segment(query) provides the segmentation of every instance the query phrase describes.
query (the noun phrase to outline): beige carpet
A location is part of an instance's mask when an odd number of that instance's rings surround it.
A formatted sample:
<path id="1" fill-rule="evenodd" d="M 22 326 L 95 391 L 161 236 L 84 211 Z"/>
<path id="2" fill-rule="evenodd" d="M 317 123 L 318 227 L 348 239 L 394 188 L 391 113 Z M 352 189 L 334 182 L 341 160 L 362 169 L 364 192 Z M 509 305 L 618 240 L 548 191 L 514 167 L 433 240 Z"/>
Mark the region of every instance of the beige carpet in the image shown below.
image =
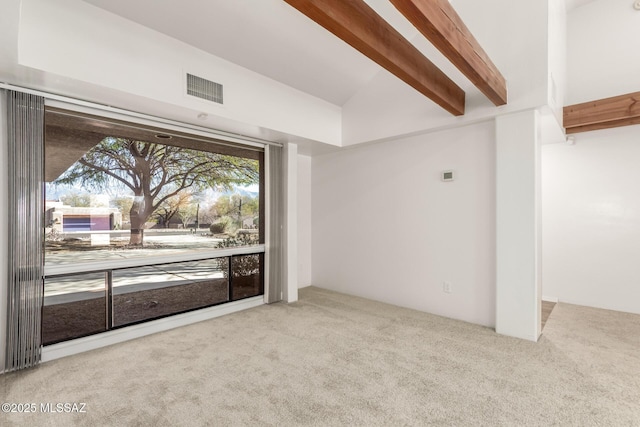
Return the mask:
<path id="1" fill-rule="evenodd" d="M 468 426 L 489 425 L 640 426 L 640 316 L 562 304 L 556 305 L 538 344 L 496 335 L 491 329 L 314 288 L 305 288 L 300 291 L 300 302 L 291 305 L 279 304 L 261 307 L 87 353 L 50 362 L 28 371 L 0 376 L 1 402 L 23 403 L 86 402 L 86 413 L 0 414 L 1 426 L 74 425 L 98 426 L 103 425 L 175 426 L 188 425 L 328 425 L 445 425 Z"/>

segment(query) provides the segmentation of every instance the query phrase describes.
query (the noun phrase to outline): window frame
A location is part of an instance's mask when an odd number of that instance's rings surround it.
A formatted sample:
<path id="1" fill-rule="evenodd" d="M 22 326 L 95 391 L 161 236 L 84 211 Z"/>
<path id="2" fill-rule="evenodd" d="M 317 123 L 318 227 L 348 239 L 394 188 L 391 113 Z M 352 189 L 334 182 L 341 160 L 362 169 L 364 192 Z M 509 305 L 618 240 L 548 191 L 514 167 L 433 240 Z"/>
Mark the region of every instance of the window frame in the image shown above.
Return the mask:
<path id="1" fill-rule="evenodd" d="M 268 226 L 269 199 L 268 195 L 267 174 L 269 159 L 267 147 L 271 143 L 252 138 L 248 138 L 200 127 L 130 112 L 124 113 L 106 106 L 104 110 L 85 105 L 70 104 L 62 101 L 46 99 L 45 106 L 70 112 L 70 114 L 87 115 L 103 118 L 107 121 L 117 121 L 129 123 L 164 132 L 177 132 L 183 135 L 191 136 L 196 140 L 261 152 L 259 156 L 259 201 L 260 205 L 259 224 L 259 243 L 255 245 L 215 249 L 199 250 L 161 255 L 152 255 L 122 259 L 51 265 L 44 265 L 43 282 L 48 279 L 86 274 L 107 272 L 131 268 L 222 258 L 228 258 L 230 262 L 233 257 L 247 255 L 259 255 L 262 261 L 260 272 L 261 278 L 260 297 L 265 298 L 268 282 L 267 265 L 269 233 Z M 133 325 L 125 325 L 107 328 L 106 333 L 115 329 L 126 328 Z M 238 301 L 230 297 L 228 301 L 214 305 L 223 305 Z M 194 311 L 212 307 L 212 306 L 191 309 L 186 311 Z M 138 323 L 152 322 L 158 318 L 142 321 Z M 184 312 L 162 316 L 171 317 Z M 96 332 L 97 336 L 106 332 Z M 258 296 L 251 296 L 246 299 L 256 298 Z M 44 224 L 42 228 L 44 242 Z M 69 339 L 72 341 L 81 337 Z M 229 282 L 230 290 L 232 278 Z M 66 342 L 62 341 L 50 345 Z"/>

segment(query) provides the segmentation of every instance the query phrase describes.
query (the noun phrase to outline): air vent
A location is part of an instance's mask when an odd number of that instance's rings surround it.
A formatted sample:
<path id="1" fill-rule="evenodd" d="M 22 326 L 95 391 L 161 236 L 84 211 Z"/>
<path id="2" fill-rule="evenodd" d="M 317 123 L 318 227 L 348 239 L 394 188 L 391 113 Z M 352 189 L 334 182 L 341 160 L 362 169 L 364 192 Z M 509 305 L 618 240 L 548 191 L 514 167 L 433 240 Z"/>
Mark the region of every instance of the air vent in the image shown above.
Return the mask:
<path id="1" fill-rule="evenodd" d="M 203 99 L 221 104 L 223 104 L 223 87 L 222 85 L 191 74 L 187 74 L 187 94 Z"/>

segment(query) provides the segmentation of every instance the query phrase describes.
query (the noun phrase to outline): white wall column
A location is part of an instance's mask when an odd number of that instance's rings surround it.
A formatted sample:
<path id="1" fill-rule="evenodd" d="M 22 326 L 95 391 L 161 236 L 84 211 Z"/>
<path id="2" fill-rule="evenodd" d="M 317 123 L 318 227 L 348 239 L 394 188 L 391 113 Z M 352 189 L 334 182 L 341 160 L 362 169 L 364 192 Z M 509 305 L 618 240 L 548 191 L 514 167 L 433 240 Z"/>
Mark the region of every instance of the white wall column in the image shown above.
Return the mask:
<path id="1" fill-rule="evenodd" d="M 298 190 L 297 194 L 298 200 L 297 224 L 298 230 L 298 288 L 311 285 L 311 262 L 312 240 L 312 218 L 311 195 L 311 167 L 312 161 L 311 157 L 304 155 L 298 155 L 298 175 L 297 184 Z"/>
<path id="2" fill-rule="evenodd" d="M 297 144 L 290 143 L 285 145 L 284 150 L 285 184 L 285 228 L 284 232 L 286 248 L 286 273 L 282 276 L 286 277 L 283 288 L 283 300 L 288 303 L 298 301 L 298 230 L 297 221 L 298 201 L 297 192 L 298 188 L 297 184 L 298 178 L 298 148 Z"/>
<path id="3" fill-rule="evenodd" d="M 540 334 L 541 308 L 541 222 L 540 117 L 537 110 L 529 110 L 523 112 L 496 117 L 496 231 L 496 332 L 502 334 L 529 340 L 536 342 Z"/>

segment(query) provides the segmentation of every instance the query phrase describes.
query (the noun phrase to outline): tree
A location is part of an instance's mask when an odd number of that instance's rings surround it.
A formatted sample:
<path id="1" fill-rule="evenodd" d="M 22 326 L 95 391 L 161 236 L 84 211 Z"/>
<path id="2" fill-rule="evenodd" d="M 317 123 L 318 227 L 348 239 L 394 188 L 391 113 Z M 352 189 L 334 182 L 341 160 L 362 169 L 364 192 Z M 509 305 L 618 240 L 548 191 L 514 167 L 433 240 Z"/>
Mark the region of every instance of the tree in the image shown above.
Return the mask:
<path id="1" fill-rule="evenodd" d="M 111 199 L 111 206 L 119 209 L 122 215 L 122 219 L 125 223 L 130 221 L 129 215 L 133 202 L 133 198 L 125 196 L 118 196 Z"/>
<path id="2" fill-rule="evenodd" d="M 210 224 L 216 221 L 219 217 L 215 208 L 215 204 L 201 204 L 200 209 L 200 216 L 201 222 L 206 224 Z"/>
<path id="3" fill-rule="evenodd" d="M 193 204 L 188 204 L 183 206 L 178 210 L 178 214 L 182 222 L 184 228 L 187 228 L 189 224 L 193 223 L 197 218 L 198 211 L 197 210 L 197 206 Z"/>
<path id="4" fill-rule="evenodd" d="M 208 187 L 221 186 L 229 188 L 234 184 L 245 185 L 258 182 L 259 176 L 258 162 L 254 160 L 173 146 L 135 140 L 126 138 L 106 137 L 89 151 L 58 179 L 54 183 L 65 184 L 81 183 L 83 186 L 104 189 L 116 185 L 123 185 L 133 193 L 133 200 L 129 213 L 131 225 L 130 246 L 143 246 L 144 225 L 166 200 L 186 190 L 198 191 Z"/>
<path id="5" fill-rule="evenodd" d="M 167 228 L 168 228 L 172 218 L 188 205 L 191 203 L 192 195 L 189 191 L 184 191 L 168 198 L 161 204 L 159 206 L 156 212 L 160 224 Z"/>
<path id="6" fill-rule="evenodd" d="M 72 207 L 91 207 L 91 194 L 84 192 L 82 193 L 78 191 L 72 191 L 59 198 L 65 204 Z"/>
<path id="7" fill-rule="evenodd" d="M 247 195 L 235 194 L 232 195 L 223 195 L 216 200 L 214 207 L 219 216 L 228 216 L 234 218 L 238 222 L 238 227 L 242 227 L 243 218 L 258 216 L 259 208 L 259 201 L 258 197 L 252 197 Z"/>

